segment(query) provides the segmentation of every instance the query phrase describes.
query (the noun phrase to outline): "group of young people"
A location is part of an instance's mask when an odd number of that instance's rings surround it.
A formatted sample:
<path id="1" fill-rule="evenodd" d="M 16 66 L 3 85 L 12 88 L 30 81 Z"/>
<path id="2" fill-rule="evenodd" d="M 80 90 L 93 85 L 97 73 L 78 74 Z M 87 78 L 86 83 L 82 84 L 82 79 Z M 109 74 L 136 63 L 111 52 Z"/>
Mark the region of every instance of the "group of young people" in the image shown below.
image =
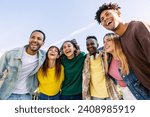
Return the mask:
<path id="1" fill-rule="evenodd" d="M 5 100 L 31 100 L 33 92 L 37 90 L 39 100 L 104 100 L 118 100 L 122 99 L 127 100 L 150 100 L 150 51 L 149 47 L 150 43 L 150 35 L 149 24 L 139 21 L 132 21 L 128 23 L 124 22 L 121 18 L 120 8 L 117 4 L 111 3 L 105 4 L 101 5 L 96 13 L 95 19 L 105 28 L 114 32 L 115 33 L 109 33 L 104 36 L 103 41 L 104 46 L 99 49 L 98 39 L 94 36 L 88 36 L 86 39 L 86 45 L 88 53 L 81 52 L 78 44 L 73 40 L 68 40 L 63 43 L 61 49 L 56 46 L 50 46 L 46 53 L 40 49 L 44 44 L 46 36 L 41 30 L 34 30 L 31 34 L 29 38 L 29 44 L 21 48 L 17 48 L 9 51 L 4 54 L 0 59 L 0 79 L 1 79 L 5 70 L 7 70 L 7 75 L 0 89 L 0 99 Z"/>

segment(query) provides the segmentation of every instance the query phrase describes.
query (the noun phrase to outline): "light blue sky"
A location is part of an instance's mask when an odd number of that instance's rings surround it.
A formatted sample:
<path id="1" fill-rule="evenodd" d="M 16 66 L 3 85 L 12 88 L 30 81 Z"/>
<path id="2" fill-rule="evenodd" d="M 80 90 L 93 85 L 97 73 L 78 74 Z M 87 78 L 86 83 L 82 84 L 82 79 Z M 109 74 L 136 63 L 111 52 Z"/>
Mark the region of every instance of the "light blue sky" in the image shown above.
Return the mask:
<path id="1" fill-rule="evenodd" d="M 63 41 L 70 39 L 76 38 L 76 39 L 80 46 L 81 50 L 86 51 L 85 38 L 90 35 L 95 35 L 98 39 L 101 47 L 103 45 L 102 40 L 103 36 L 108 32 L 94 20 L 95 14 L 99 6 L 106 2 L 117 2 L 121 8 L 122 16 L 125 21 L 136 20 L 138 19 L 150 21 L 150 12 L 149 14 L 150 9 L 149 4 L 150 6 L 150 0 L 0 0 L 0 54 L 6 51 L 23 45 L 28 44 L 29 36 L 32 31 L 36 29 L 39 29 L 45 32 L 46 36 L 46 42 L 42 49 L 47 49 L 51 44 L 56 44 L 59 48 Z"/>

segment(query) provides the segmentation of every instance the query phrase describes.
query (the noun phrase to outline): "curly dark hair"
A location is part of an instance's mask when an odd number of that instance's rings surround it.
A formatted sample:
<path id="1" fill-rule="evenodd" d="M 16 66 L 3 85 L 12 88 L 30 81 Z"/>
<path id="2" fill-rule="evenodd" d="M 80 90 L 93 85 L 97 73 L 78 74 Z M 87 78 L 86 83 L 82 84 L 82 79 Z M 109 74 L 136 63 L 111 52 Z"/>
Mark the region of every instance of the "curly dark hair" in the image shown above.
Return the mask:
<path id="1" fill-rule="evenodd" d="M 98 41 L 96 37 L 94 36 L 87 36 L 86 40 L 91 39 L 91 38 L 96 40 L 97 41 Z"/>
<path id="2" fill-rule="evenodd" d="M 109 4 L 105 3 L 103 5 L 99 7 L 98 11 L 96 13 L 95 20 L 97 20 L 99 24 L 101 23 L 100 16 L 103 11 L 106 10 L 112 9 L 113 10 L 118 10 L 122 7 L 117 6 L 119 5 L 115 3 L 107 3 Z"/>

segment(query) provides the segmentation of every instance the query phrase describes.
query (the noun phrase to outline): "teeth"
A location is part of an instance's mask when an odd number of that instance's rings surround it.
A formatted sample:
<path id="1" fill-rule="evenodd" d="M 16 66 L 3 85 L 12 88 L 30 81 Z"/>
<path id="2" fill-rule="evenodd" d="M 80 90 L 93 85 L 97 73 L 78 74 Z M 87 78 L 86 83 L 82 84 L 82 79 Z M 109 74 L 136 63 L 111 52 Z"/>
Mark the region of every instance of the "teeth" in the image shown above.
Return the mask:
<path id="1" fill-rule="evenodd" d="M 108 21 L 107 26 L 112 23 L 110 21 L 109 23 Z"/>
<path id="2" fill-rule="evenodd" d="M 33 46 L 37 46 L 37 44 L 33 43 L 32 44 Z"/>
<path id="3" fill-rule="evenodd" d="M 66 53 L 69 53 L 71 51 L 66 51 Z"/>
<path id="4" fill-rule="evenodd" d="M 111 24 L 112 23 L 112 19 L 110 18 L 106 20 L 106 24 L 107 26 Z"/>
<path id="5" fill-rule="evenodd" d="M 36 45 L 31 45 L 34 46 L 38 46 Z"/>

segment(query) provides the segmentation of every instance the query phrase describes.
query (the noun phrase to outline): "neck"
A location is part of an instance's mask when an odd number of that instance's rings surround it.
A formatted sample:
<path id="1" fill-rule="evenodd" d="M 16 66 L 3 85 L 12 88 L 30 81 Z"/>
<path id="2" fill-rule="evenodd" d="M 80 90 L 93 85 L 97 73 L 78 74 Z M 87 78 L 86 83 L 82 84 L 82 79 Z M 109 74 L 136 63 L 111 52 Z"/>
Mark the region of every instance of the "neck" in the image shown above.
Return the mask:
<path id="1" fill-rule="evenodd" d="M 114 59 L 118 59 L 118 57 L 116 53 L 113 52 L 111 53 Z"/>
<path id="2" fill-rule="evenodd" d="M 70 59 L 73 59 L 74 57 L 74 55 L 69 56 L 66 58 Z"/>
<path id="3" fill-rule="evenodd" d="M 49 60 L 48 65 L 49 63 L 49 68 L 51 68 L 55 67 L 55 65 L 56 61 L 54 60 Z"/>
<path id="4" fill-rule="evenodd" d="M 118 26 L 114 31 L 114 32 L 120 36 L 122 36 L 125 32 L 127 29 L 129 23 L 121 22 Z"/>
<path id="5" fill-rule="evenodd" d="M 96 56 L 96 53 L 92 53 L 92 54 L 89 55 L 92 56 L 93 56 L 95 60 Z"/>
<path id="6" fill-rule="evenodd" d="M 29 55 L 33 55 L 37 54 L 37 51 L 33 51 L 28 47 L 27 46 L 26 51 Z"/>

